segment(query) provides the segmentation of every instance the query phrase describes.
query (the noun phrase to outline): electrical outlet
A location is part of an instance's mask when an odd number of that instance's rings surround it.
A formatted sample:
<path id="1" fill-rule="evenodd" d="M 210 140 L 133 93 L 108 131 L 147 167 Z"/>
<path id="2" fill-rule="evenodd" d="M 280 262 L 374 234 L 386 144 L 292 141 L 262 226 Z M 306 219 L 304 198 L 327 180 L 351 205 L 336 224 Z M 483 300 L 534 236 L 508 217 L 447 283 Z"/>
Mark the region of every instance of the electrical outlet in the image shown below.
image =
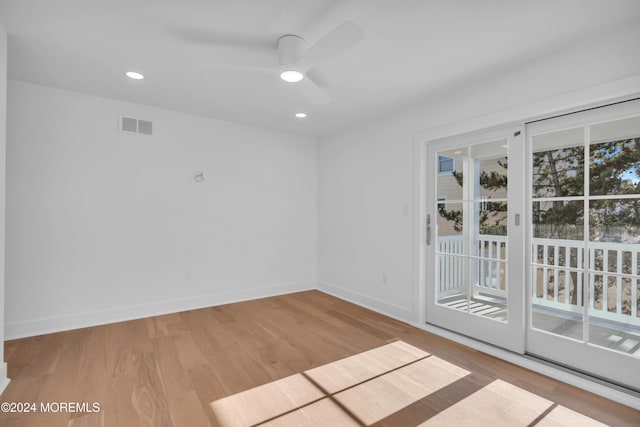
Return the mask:
<path id="1" fill-rule="evenodd" d="M 386 272 L 382 274 L 382 284 L 387 285 L 388 283 L 388 275 Z"/>
<path id="2" fill-rule="evenodd" d="M 191 279 L 191 272 L 189 271 L 185 271 L 185 279 L 186 281 L 190 281 Z"/>

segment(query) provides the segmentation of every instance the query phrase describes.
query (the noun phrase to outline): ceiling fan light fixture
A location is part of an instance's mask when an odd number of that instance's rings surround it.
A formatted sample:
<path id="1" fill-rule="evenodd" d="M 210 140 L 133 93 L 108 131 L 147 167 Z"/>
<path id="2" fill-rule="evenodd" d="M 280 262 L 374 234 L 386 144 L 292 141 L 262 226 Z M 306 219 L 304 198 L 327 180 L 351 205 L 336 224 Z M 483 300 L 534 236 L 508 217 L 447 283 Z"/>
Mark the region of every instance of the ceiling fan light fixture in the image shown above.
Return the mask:
<path id="1" fill-rule="evenodd" d="M 295 70 L 285 70 L 281 72 L 280 77 L 283 80 L 287 82 L 294 83 L 301 81 L 304 77 L 303 73 L 299 71 Z"/>
<path id="2" fill-rule="evenodd" d="M 128 77 L 135 80 L 140 80 L 144 79 L 144 75 L 138 72 L 132 71 L 128 71 L 124 74 Z"/>

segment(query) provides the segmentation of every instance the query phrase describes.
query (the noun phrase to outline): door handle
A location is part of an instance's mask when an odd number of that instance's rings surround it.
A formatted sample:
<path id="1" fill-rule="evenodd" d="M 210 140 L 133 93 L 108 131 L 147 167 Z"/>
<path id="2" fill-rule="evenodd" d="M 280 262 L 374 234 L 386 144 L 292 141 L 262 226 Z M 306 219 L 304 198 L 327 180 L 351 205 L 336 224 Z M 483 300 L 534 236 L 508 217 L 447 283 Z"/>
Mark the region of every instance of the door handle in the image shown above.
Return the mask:
<path id="1" fill-rule="evenodd" d="M 426 243 L 427 245 L 431 245 L 431 214 L 429 214 L 427 215 L 426 224 Z"/>

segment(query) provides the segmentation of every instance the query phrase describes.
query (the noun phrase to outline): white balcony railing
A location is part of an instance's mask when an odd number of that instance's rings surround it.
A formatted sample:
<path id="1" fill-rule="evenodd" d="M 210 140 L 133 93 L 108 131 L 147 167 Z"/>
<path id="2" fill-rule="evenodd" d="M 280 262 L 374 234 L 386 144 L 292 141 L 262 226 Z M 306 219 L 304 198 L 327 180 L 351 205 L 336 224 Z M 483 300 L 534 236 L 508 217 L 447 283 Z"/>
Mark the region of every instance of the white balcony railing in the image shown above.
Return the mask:
<path id="1" fill-rule="evenodd" d="M 639 326 L 638 298 L 640 290 L 640 244 L 604 242 L 589 242 L 589 273 L 587 277 L 589 313 L 591 317 Z M 487 295 L 506 298 L 506 261 L 507 257 L 506 236 L 475 235 L 474 250 L 471 264 L 465 254 L 465 240 L 463 236 L 443 236 L 438 238 L 439 298 L 462 293 L 468 280 L 470 267 L 474 296 Z M 582 313 L 585 300 L 583 293 L 584 267 L 584 241 L 534 238 L 532 242 L 533 285 L 531 300 L 534 305 L 576 314 Z"/>
<path id="2" fill-rule="evenodd" d="M 588 278 L 584 279 L 584 241 L 535 238 L 532 242 L 533 283 L 532 302 L 538 305 L 571 312 L 582 313 L 585 300 L 582 283 L 586 282 L 588 289 L 588 314 L 592 317 L 640 326 L 640 317 L 638 317 L 638 295 L 640 283 L 639 268 L 640 244 L 589 241 L 588 246 Z"/>
<path id="3" fill-rule="evenodd" d="M 438 255 L 439 279 L 439 298 L 459 294 L 467 281 L 467 265 L 464 248 L 465 244 L 464 236 L 444 236 L 438 238 L 438 251 L 442 254 L 446 254 L 446 256 Z"/>
<path id="4" fill-rule="evenodd" d="M 474 288 L 474 294 L 489 295 L 506 298 L 506 252 L 507 236 L 477 235 L 474 241 L 473 261 L 471 265 Z M 464 289 L 468 274 L 468 265 L 465 253 L 465 241 L 463 236 L 440 236 L 438 242 L 440 282 L 439 297 L 458 294 Z"/>

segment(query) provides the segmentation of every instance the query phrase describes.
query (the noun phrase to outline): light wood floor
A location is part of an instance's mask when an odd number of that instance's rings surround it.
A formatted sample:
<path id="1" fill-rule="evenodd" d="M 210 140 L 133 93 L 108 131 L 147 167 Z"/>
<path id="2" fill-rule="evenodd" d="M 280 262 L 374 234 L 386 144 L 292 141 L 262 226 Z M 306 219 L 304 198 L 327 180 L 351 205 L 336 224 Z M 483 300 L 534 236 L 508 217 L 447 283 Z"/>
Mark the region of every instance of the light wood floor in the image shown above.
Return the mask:
<path id="1" fill-rule="evenodd" d="M 435 425 L 444 420 L 453 420 L 491 396 L 498 396 L 505 387 L 513 387 L 553 403 L 543 414 L 566 420 L 569 426 L 580 416 L 614 426 L 640 426 L 640 412 L 529 371 L 317 291 L 305 292 L 17 340 L 5 342 L 5 351 L 11 382 L 0 398 L 2 402 L 99 402 L 100 411 L 93 413 L 0 413 L 0 426 L 193 426 L 220 425 L 214 409 L 233 395 L 261 386 L 266 391 L 271 383 L 286 383 L 295 389 L 298 380 L 324 366 L 336 366 L 333 362 L 373 350 L 400 340 L 428 356 L 415 356 L 425 363 L 441 362 L 464 374 L 451 379 L 450 383 L 418 398 L 376 420 L 376 425 L 392 426 Z M 552 418 L 540 416 L 532 424 L 547 425 Z M 325 406 L 338 405 L 340 401 L 323 400 Z M 356 400 L 365 394 L 351 393 Z M 328 413 L 320 407 L 318 414 Z"/>

